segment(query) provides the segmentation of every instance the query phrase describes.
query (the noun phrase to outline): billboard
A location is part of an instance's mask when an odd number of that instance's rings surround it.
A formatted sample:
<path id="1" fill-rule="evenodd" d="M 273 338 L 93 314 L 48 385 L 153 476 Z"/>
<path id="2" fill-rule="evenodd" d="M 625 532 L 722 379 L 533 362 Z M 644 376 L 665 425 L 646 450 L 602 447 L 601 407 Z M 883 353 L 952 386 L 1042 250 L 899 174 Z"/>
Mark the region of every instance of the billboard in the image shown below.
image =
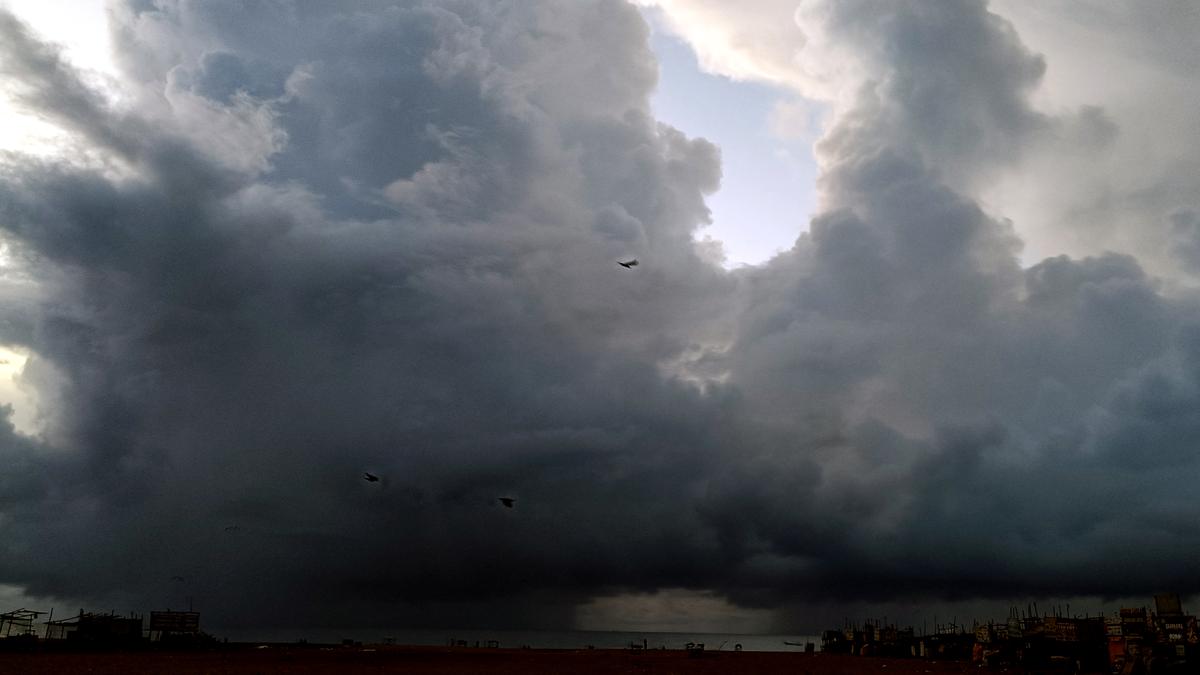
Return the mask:
<path id="1" fill-rule="evenodd" d="M 1176 594 L 1156 594 L 1154 597 L 1157 614 L 1162 615 L 1179 615 L 1183 613 L 1179 596 Z"/>
<path id="2" fill-rule="evenodd" d="M 199 632 L 199 612 L 177 612 L 169 611 L 163 612 L 151 611 L 149 631 L 178 632 Z"/>

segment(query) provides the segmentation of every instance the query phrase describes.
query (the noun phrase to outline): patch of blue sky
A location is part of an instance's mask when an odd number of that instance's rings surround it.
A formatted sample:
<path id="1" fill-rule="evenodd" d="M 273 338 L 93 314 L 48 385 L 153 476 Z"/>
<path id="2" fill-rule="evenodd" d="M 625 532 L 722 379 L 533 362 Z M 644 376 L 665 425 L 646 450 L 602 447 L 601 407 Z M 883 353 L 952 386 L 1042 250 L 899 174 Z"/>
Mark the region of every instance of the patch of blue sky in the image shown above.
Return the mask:
<path id="1" fill-rule="evenodd" d="M 659 61 L 659 83 L 651 102 L 657 118 L 692 136 L 705 138 L 721 148 L 723 178 L 718 192 L 708 198 L 713 223 L 699 231 L 698 238 L 710 237 L 723 243 L 728 268 L 764 262 L 776 254 L 791 248 L 799 234 L 808 229 L 808 222 L 816 206 L 816 164 L 813 156 L 811 132 L 781 134 L 773 121 L 778 106 L 813 107 L 797 100 L 789 91 L 766 84 L 735 80 L 701 71 L 693 49 L 658 25 L 652 11 L 646 13 L 652 27 L 652 48 Z M 817 117 L 815 112 L 803 114 L 810 119 Z"/>

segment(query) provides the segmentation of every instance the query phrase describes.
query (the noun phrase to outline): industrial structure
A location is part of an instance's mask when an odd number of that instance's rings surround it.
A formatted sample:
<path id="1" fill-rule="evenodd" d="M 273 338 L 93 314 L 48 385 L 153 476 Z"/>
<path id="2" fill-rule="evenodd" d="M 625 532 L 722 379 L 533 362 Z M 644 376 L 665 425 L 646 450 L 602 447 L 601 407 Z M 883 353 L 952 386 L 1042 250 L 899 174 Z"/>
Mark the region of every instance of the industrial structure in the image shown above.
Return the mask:
<path id="1" fill-rule="evenodd" d="M 136 645 L 143 640 L 142 618 L 135 614 L 125 617 L 112 613 L 100 613 L 86 612 L 81 609 L 78 615 L 58 620 L 47 621 L 45 637 L 47 641 L 64 640 L 74 645 L 101 647 L 123 647 Z"/>
<path id="2" fill-rule="evenodd" d="M 0 638 L 9 638 L 31 636 L 36 636 L 35 624 L 38 617 L 45 613 L 22 608 L 0 614 Z"/>
<path id="3" fill-rule="evenodd" d="M 0 649 L 26 649 L 32 647 L 102 649 L 122 649 L 146 646 L 152 643 L 161 643 L 165 646 L 196 646 L 213 643 L 214 639 L 200 631 L 199 612 L 151 612 L 149 628 L 145 628 L 142 616 L 133 612 L 126 616 L 110 612 L 88 612 L 80 609 L 78 614 L 56 620 L 52 609 L 47 620 L 39 622 L 39 617 L 48 613 L 21 608 L 0 614 Z"/>

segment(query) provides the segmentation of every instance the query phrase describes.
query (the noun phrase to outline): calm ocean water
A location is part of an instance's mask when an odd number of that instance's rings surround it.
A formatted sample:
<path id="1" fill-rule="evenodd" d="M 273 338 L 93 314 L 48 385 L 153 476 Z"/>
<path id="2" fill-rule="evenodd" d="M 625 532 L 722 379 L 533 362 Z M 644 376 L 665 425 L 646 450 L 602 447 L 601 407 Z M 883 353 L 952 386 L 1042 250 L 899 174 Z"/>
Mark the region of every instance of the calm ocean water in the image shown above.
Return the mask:
<path id="1" fill-rule="evenodd" d="M 441 646 L 464 640 L 468 646 L 486 646 L 489 641 L 497 641 L 502 648 L 513 648 L 584 649 L 590 646 L 599 649 L 619 649 L 644 643 L 649 648 L 683 649 L 688 642 L 703 643 L 706 650 L 733 651 L 739 643 L 744 651 L 803 651 L 803 643 L 812 642 L 820 648 L 820 637 L 809 635 L 752 635 L 700 633 L 567 631 L 442 630 L 330 629 L 285 629 L 265 631 L 216 631 L 217 635 L 233 641 L 290 643 L 304 639 L 311 643 L 339 643 L 346 638 L 368 644 L 379 644 L 392 641 L 399 645 L 418 645 Z M 784 642 L 801 642 L 801 646 L 788 645 Z"/>

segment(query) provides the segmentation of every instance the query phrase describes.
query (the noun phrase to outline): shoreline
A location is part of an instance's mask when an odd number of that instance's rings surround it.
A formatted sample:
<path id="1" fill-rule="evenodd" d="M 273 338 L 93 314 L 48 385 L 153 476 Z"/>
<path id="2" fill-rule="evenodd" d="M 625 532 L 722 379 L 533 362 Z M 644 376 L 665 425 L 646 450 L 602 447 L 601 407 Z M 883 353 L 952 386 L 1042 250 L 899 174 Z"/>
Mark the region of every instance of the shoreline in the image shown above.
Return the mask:
<path id="1" fill-rule="evenodd" d="M 205 651 L 56 651 L 0 652 L 0 674 L 48 675 L 54 673 L 86 672 L 98 675 L 173 673 L 188 675 L 219 672 L 234 675 L 257 673 L 282 673 L 312 675 L 364 672 L 398 672 L 421 675 L 447 675 L 453 673 L 537 674 L 570 672 L 574 675 L 605 675 L 621 673 L 693 673 L 699 675 L 731 673 L 834 675 L 874 672 L 910 674 L 971 672 L 978 670 L 968 662 L 855 656 L 824 653 L 707 651 L 697 655 L 684 650 L 598 649 L 542 649 L 364 645 L 357 646 L 233 643 Z"/>

